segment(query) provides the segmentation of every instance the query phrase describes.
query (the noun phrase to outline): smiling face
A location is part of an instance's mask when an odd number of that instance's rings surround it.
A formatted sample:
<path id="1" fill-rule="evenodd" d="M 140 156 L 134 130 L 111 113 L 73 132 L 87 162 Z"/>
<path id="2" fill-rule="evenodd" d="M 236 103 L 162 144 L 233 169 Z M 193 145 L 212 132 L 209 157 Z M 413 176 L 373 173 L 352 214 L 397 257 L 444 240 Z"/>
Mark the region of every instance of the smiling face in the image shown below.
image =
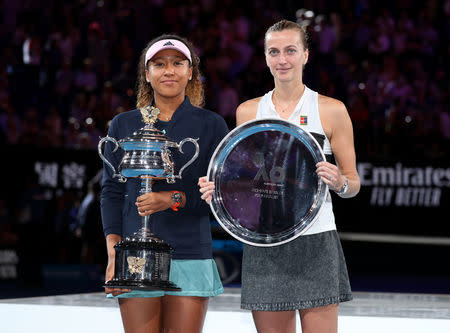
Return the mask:
<path id="1" fill-rule="evenodd" d="M 153 89 L 155 98 L 163 97 L 166 98 L 174 98 L 178 97 L 184 99 L 186 87 L 189 80 L 192 76 L 192 70 L 186 57 L 179 51 L 171 49 L 167 49 L 156 53 L 148 63 L 146 71 L 146 79 L 151 85 Z"/>
<path id="2" fill-rule="evenodd" d="M 275 80 L 281 82 L 288 82 L 296 80 L 302 80 L 303 68 L 308 59 L 309 51 L 305 47 L 302 42 L 299 30 L 289 29 L 279 31 L 274 31 L 267 33 L 265 43 L 266 48 L 265 50 L 266 62 Z"/>

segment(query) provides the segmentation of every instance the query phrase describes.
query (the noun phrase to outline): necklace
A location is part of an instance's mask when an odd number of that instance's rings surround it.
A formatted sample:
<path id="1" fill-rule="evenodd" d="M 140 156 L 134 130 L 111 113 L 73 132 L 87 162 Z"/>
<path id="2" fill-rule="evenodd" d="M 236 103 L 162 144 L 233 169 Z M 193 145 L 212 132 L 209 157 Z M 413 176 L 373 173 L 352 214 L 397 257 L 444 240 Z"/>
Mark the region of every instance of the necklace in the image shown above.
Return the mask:
<path id="1" fill-rule="evenodd" d="M 274 91 L 272 95 L 275 108 L 279 113 L 284 114 L 288 112 L 293 104 L 293 103 L 298 104 L 298 102 L 304 94 L 305 87 L 303 84 L 303 89 L 299 97 L 292 100 L 286 105 L 283 107 L 281 107 L 281 105 L 278 100 Z M 278 105 L 278 109 L 277 107 Z"/>
<path id="2" fill-rule="evenodd" d="M 170 116 L 162 114 L 161 112 L 159 115 L 159 119 L 165 121 L 170 121 L 171 119 L 173 114 L 170 115 Z"/>
<path id="3" fill-rule="evenodd" d="M 281 108 L 281 104 L 278 102 L 276 96 L 275 98 L 275 94 L 273 94 L 274 104 L 277 111 L 277 112 L 281 113 L 285 113 L 289 110 L 291 106 L 294 102 L 298 102 L 298 100 L 294 100 L 288 103 L 286 106 L 282 107 Z"/>

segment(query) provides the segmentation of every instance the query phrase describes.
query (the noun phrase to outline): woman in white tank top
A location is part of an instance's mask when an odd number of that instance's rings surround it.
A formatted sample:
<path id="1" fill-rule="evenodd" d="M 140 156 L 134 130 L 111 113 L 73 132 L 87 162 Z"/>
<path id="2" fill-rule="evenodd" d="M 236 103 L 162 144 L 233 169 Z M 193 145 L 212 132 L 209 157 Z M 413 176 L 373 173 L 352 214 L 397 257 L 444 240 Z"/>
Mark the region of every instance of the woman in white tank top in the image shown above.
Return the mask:
<path id="1" fill-rule="evenodd" d="M 273 247 L 257 247 L 245 245 L 242 267 L 242 289 L 241 308 L 252 310 L 255 325 L 259 333 L 270 332 L 295 333 L 295 312 L 299 311 L 303 333 L 318 332 L 337 332 L 338 303 L 352 299 L 345 261 L 337 234 L 331 202 L 330 194 L 328 194 L 325 206 L 317 220 L 305 234 L 286 244 Z M 236 114 L 237 125 L 256 119 L 277 117 L 292 122 L 308 131 L 324 135 L 324 154 L 334 154 L 337 166 L 326 161 L 318 163 L 316 172 L 327 185 L 341 197 L 348 198 L 355 196 L 359 192 L 360 182 L 356 167 L 352 125 L 347 111 L 343 103 L 335 99 L 321 95 L 305 86 L 303 82 L 303 69 L 308 60 L 307 37 L 303 28 L 295 22 L 282 20 L 268 29 L 265 36 L 265 50 L 266 62 L 274 78 L 275 88 L 263 96 L 242 103 L 238 108 Z M 210 202 L 214 185 L 203 177 L 199 182 L 202 198 Z M 305 252 L 314 255 L 305 256 Z"/>

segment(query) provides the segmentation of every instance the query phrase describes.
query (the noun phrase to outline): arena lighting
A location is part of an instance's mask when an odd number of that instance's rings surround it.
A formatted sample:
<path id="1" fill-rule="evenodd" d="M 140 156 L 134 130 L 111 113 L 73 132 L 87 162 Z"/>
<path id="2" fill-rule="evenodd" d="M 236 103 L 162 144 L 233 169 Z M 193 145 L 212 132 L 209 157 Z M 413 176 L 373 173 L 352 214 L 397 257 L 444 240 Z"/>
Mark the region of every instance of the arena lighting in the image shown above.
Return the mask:
<path id="1" fill-rule="evenodd" d="M 300 8 L 302 9 L 298 9 L 295 14 L 297 18 L 297 19 L 304 20 L 311 20 L 313 17 L 314 19 L 315 14 L 312 10 L 308 10 L 304 8 Z M 322 14 L 322 18 L 324 17 Z"/>
<path id="2" fill-rule="evenodd" d="M 306 10 L 302 8 L 303 9 L 298 9 L 296 12 L 296 16 L 297 18 L 301 18 L 304 14 Z"/>
<path id="3" fill-rule="evenodd" d="M 87 125 L 89 125 L 93 124 L 93 119 L 91 117 L 87 117 L 85 121 Z"/>
<path id="4" fill-rule="evenodd" d="M 76 118 L 72 117 L 69 118 L 69 123 L 73 125 L 75 129 L 79 129 L 80 128 L 80 124 L 78 122 Z"/>
<path id="5" fill-rule="evenodd" d="M 321 30 L 319 25 L 321 21 L 325 19 L 325 16 L 322 14 L 320 14 L 315 18 L 316 15 L 314 11 L 303 8 L 296 10 L 295 14 L 297 19 L 296 22 L 302 26 L 302 27 L 306 27 L 312 24 L 315 24 L 314 28 L 316 32 Z"/>
<path id="6" fill-rule="evenodd" d="M 318 14 L 314 20 L 316 24 L 320 24 L 325 18 L 326 17 L 322 14 L 319 14 L 319 16 Z"/>
<path id="7" fill-rule="evenodd" d="M 358 84 L 358 88 L 361 90 L 364 90 L 366 86 L 364 82 L 363 84 L 362 82 Z"/>
<path id="8" fill-rule="evenodd" d="M 314 12 L 310 10 L 309 10 L 305 12 L 305 17 L 309 19 L 310 19 L 314 17 Z"/>
<path id="9" fill-rule="evenodd" d="M 29 38 L 24 41 L 22 49 L 23 51 L 23 60 L 24 64 L 30 64 L 31 62 L 31 56 L 30 51 L 31 39 Z"/>

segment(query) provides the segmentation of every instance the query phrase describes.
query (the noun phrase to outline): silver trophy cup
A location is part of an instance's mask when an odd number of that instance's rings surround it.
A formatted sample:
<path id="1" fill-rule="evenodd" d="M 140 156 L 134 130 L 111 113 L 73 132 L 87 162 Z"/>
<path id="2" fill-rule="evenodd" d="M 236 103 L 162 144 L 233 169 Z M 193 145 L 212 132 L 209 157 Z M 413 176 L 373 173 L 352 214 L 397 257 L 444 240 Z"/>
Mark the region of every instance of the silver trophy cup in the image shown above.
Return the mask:
<path id="1" fill-rule="evenodd" d="M 98 145 L 98 152 L 100 157 L 108 167 L 112 169 L 114 178 L 117 178 L 119 182 L 126 182 L 128 178 L 140 177 L 141 181 L 140 195 L 152 192 L 152 185 L 155 180 L 165 180 L 169 183 L 174 183 L 176 179 L 181 178 L 182 173 L 198 156 L 199 152 L 198 139 L 186 138 L 178 143 L 173 141 L 162 132 L 154 127 L 159 111 L 156 107 L 147 107 L 140 110 L 146 125 L 128 137 L 118 140 L 108 136 L 101 139 Z M 174 248 L 153 234 L 149 228 L 149 216 L 144 216 L 142 220 L 142 228 L 115 245 L 116 252 L 114 278 L 105 283 L 105 287 L 118 288 L 124 288 L 136 290 L 182 290 L 169 280 L 171 254 Z M 178 175 L 174 174 L 174 164 L 170 149 L 176 148 L 183 154 L 182 146 L 188 142 L 194 144 L 196 150 L 192 158 L 180 169 Z M 105 157 L 102 152 L 102 143 L 110 141 L 114 144 L 113 154 L 119 147 L 124 151 L 124 155 L 118 167 L 118 173 L 115 168 Z"/>

